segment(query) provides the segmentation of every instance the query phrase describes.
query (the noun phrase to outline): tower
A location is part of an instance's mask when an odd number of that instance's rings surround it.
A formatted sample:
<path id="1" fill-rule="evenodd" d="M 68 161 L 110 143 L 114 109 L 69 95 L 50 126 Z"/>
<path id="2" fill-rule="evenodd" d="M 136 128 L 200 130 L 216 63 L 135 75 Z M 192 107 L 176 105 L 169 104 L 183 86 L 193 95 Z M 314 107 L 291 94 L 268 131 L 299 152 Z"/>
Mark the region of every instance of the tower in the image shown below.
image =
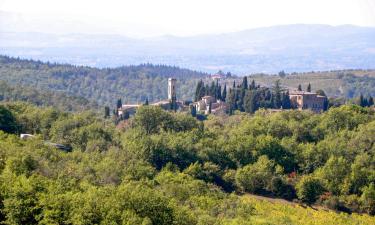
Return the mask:
<path id="1" fill-rule="evenodd" d="M 169 78 L 168 81 L 168 100 L 173 101 L 171 100 L 176 100 L 176 79 L 174 78 Z"/>

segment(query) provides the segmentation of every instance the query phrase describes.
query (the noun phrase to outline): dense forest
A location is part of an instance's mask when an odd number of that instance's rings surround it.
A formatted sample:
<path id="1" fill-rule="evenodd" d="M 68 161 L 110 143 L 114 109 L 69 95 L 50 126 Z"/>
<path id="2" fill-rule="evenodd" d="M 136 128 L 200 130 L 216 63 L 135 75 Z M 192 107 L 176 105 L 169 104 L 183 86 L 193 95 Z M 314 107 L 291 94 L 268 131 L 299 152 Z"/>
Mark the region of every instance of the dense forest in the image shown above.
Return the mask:
<path id="1" fill-rule="evenodd" d="M 63 92 L 56 92 L 45 90 L 40 90 L 27 86 L 22 86 L 16 85 L 12 86 L 3 81 L 0 81 L 0 101 L 10 102 L 15 101 L 22 101 L 29 102 L 38 106 L 51 106 L 64 111 L 81 111 L 89 109 L 98 109 L 98 105 L 94 102 L 89 101 L 83 97 L 79 97 L 71 95 L 68 95 Z"/>
<path id="2" fill-rule="evenodd" d="M 252 115 L 235 111 L 234 115 L 218 117 L 210 115 L 205 121 L 198 121 L 188 113 L 177 113 L 165 111 L 158 107 L 142 106 L 133 117 L 120 123 L 116 128 L 112 120 L 88 111 L 71 113 L 48 107 L 38 107 L 25 103 L 2 103 L 0 110 L 0 220 L 7 224 L 214 224 L 374 224 L 375 204 L 375 113 L 373 108 L 348 105 L 333 107 L 321 114 L 293 110 L 274 113 L 261 109 Z M 253 199 L 252 194 L 295 201 L 295 206 L 287 204 L 282 205 Z M 57 149 L 49 143 L 57 143 L 72 147 L 72 151 L 68 152 Z M 18 137 L 19 133 L 30 133 L 37 136 L 23 140 Z"/>
<path id="3" fill-rule="evenodd" d="M 204 78 L 208 74 L 170 66 L 146 64 L 142 65 L 100 69 L 82 66 L 75 66 L 66 64 L 44 63 L 39 61 L 29 60 L 23 60 L 4 56 L 0 56 L 0 79 L 11 85 L 29 86 L 35 89 L 62 92 L 68 95 L 80 96 L 97 103 L 101 105 L 113 105 L 118 98 L 123 98 L 123 103 L 129 103 L 144 102 L 147 98 L 150 102 L 167 99 L 167 81 L 170 76 L 178 79 L 177 97 L 180 99 L 190 99 L 193 95 L 193 88 L 197 79 Z"/>

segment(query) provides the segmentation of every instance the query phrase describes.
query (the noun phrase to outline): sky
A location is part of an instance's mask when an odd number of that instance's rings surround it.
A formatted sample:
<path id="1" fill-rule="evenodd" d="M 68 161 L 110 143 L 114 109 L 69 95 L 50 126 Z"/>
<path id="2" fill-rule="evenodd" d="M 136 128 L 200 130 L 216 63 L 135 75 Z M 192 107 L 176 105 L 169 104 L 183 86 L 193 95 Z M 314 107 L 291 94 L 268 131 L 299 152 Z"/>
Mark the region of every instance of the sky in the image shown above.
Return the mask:
<path id="1" fill-rule="evenodd" d="M 348 24 L 375 27 L 375 0 L 0 0 L 0 11 L 20 14 L 23 18 L 14 21 L 29 29 L 37 27 L 44 29 L 51 28 L 50 32 L 75 32 L 80 29 L 90 32 L 121 34 L 142 37 L 165 35 L 188 36 L 203 34 L 229 32 L 267 26 L 287 24 L 322 24 L 337 25 Z M 0 26 L 12 26 L 3 21 Z M 74 30 L 71 24 L 76 24 Z M 8 23 L 15 23 L 13 20 Z"/>

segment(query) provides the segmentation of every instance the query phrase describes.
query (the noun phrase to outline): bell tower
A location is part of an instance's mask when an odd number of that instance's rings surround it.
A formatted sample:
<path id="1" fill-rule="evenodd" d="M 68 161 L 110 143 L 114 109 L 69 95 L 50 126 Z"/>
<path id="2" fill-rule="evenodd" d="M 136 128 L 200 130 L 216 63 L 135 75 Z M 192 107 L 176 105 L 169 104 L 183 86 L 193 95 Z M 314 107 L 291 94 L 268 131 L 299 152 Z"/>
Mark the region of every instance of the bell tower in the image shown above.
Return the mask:
<path id="1" fill-rule="evenodd" d="M 168 81 L 168 100 L 173 101 L 171 100 L 176 100 L 176 79 L 174 78 L 169 78 Z"/>

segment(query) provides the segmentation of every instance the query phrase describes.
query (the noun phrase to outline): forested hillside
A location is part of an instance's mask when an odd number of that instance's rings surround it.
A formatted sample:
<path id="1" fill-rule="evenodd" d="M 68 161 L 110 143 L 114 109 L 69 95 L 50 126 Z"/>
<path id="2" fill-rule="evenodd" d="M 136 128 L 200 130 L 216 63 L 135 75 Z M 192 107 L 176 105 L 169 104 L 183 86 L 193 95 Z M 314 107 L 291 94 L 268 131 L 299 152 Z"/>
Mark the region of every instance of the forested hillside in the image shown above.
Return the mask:
<path id="1" fill-rule="evenodd" d="M 10 102 L 19 101 L 29 102 L 38 106 L 51 106 L 64 111 L 81 111 L 89 109 L 97 109 L 98 105 L 94 102 L 91 102 L 86 99 L 82 97 L 68 95 L 61 91 L 62 92 L 44 90 L 40 90 L 27 86 L 21 86 L 17 85 L 11 86 L 5 82 L 0 80 L 0 101 Z"/>
<path id="2" fill-rule="evenodd" d="M 25 60 L 0 56 L 0 80 L 4 81 L 10 86 L 22 92 L 22 96 L 33 94 L 27 100 L 38 98 L 32 92 L 50 93 L 46 95 L 54 95 L 53 99 L 60 99 L 59 102 L 53 101 L 44 101 L 42 105 L 54 105 L 47 102 L 61 105 L 68 109 L 75 108 L 62 101 L 61 94 L 65 94 L 69 98 L 77 97 L 86 99 L 103 107 L 106 105 L 112 107 L 118 98 L 122 98 L 122 103 L 142 103 L 147 99 L 152 102 L 167 98 L 167 77 L 174 77 L 178 79 L 177 86 L 177 98 L 183 100 L 193 100 L 196 86 L 201 78 L 207 84 L 211 84 L 212 80 L 204 73 L 169 66 L 148 64 L 115 68 L 101 69 L 63 64 L 44 63 L 39 61 Z M 285 76 L 273 75 L 251 75 L 249 82 L 254 79 L 259 85 L 270 86 L 274 85 L 276 80 L 280 80 L 280 85 L 295 89 L 300 83 L 304 90 L 310 82 L 313 91 L 322 90 L 330 97 L 337 97 L 352 98 L 359 97 L 361 93 L 366 97 L 370 95 L 375 97 L 375 72 L 363 70 L 340 71 L 285 74 Z M 234 79 L 238 85 L 243 81 L 241 77 L 233 76 L 221 81 L 222 87 L 225 81 L 228 88 L 232 86 Z"/>
<path id="3" fill-rule="evenodd" d="M 171 66 L 144 64 L 137 66 L 131 66 L 115 68 L 101 69 L 88 67 L 59 64 L 43 63 L 39 61 L 14 59 L 4 56 L 0 56 L 0 80 L 6 81 L 11 85 L 29 86 L 36 89 L 52 91 L 64 92 L 65 94 L 83 97 L 91 101 L 95 101 L 101 105 L 113 105 L 118 98 L 122 98 L 124 103 L 143 102 L 147 97 L 151 102 L 167 98 L 167 81 L 169 77 L 174 77 L 178 79 L 177 97 L 181 99 L 191 99 L 194 91 L 193 89 L 198 79 L 205 77 L 207 74 Z"/>
<path id="4" fill-rule="evenodd" d="M 23 103 L 7 103 L 0 106 L 0 221 L 10 224 L 184 224 L 306 224 L 374 224 L 375 204 L 375 113 L 373 109 L 352 105 L 330 108 L 326 113 L 314 114 L 308 111 L 285 111 L 273 114 L 260 109 L 253 115 L 243 113 L 222 117 L 210 116 L 203 122 L 197 120 L 189 114 L 167 112 L 158 107 L 142 106 L 133 118 L 125 121 L 116 129 L 111 119 L 105 119 L 90 112 L 68 113 L 52 108 L 41 108 Z M 294 200 L 298 205 L 266 202 L 250 197 L 246 193 Z M 50 146 L 50 142 L 71 146 L 73 150 L 69 153 Z M 20 132 L 34 134 L 38 137 L 23 140 L 18 138 Z M 315 208 L 319 206 L 320 210 L 311 209 L 310 204 Z"/>

